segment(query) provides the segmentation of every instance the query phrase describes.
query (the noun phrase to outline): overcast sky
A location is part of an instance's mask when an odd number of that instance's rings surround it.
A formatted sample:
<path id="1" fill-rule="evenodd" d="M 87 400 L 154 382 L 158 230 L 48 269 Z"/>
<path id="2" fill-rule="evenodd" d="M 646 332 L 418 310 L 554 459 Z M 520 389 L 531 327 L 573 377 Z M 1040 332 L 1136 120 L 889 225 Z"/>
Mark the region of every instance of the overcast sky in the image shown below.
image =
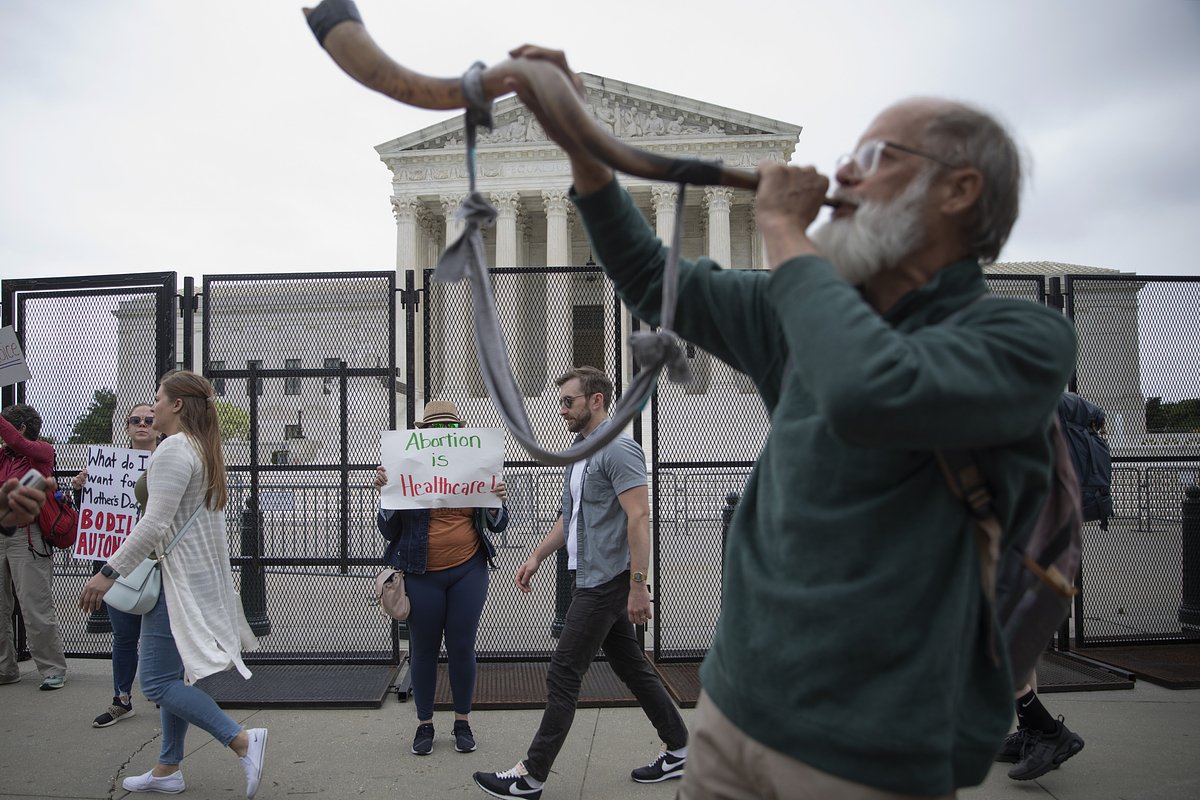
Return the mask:
<path id="1" fill-rule="evenodd" d="M 494 64 L 513 46 L 528 41 L 564 48 L 576 69 L 804 126 L 794 159 L 828 172 L 882 107 L 910 94 L 940 95 L 975 102 L 1008 122 L 1033 162 L 1020 220 L 1001 259 L 1058 261 L 1150 274 L 1200 275 L 1194 238 L 1200 219 L 1200 2 L 1196 0 L 950 0 L 788 2 L 760 0 L 577 3 L 543 0 L 479 3 L 359 0 L 371 36 L 400 63 L 431 75 L 457 76 L 475 59 Z M 389 174 L 373 147 L 447 118 L 447 113 L 408 108 L 355 84 L 320 50 L 294 0 L 208 0 L 202 3 L 87 0 L 1 0 L 0 13 L 0 275 L 7 278 L 175 270 L 185 274 L 392 269 L 396 252 Z"/>

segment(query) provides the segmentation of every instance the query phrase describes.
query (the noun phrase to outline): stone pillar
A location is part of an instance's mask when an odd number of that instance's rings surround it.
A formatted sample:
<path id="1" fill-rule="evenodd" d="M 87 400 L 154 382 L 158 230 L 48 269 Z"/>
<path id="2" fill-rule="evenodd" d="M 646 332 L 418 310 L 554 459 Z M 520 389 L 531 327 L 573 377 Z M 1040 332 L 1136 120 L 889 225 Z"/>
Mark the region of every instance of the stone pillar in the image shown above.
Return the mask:
<path id="1" fill-rule="evenodd" d="M 516 192 L 492 193 L 491 200 L 497 210 L 496 229 L 496 254 L 494 267 L 511 267 L 518 266 L 518 230 L 517 226 L 520 209 L 520 195 Z"/>
<path id="2" fill-rule="evenodd" d="M 656 233 L 666 246 L 671 247 L 674 227 L 676 223 L 676 205 L 679 191 L 677 185 L 656 183 L 651 186 L 652 200 Z"/>
<path id="3" fill-rule="evenodd" d="M 570 275 L 561 273 L 548 275 L 546 291 L 547 302 L 553 302 L 555 306 L 546 309 L 546 345 L 545 350 L 547 375 L 546 386 L 572 365 L 573 355 L 572 321 L 573 299 L 573 282 Z M 548 267 L 570 266 L 571 257 L 569 212 L 570 206 L 567 189 L 548 189 L 542 191 L 543 206 L 545 210 L 547 230 L 546 261 Z"/>
<path id="4" fill-rule="evenodd" d="M 445 242 L 447 247 L 455 241 L 463 231 L 464 223 L 454 216 L 466 194 L 458 194 L 456 195 L 442 195 L 439 199 L 445 222 Z"/>
<path id="5" fill-rule="evenodd" d="M 733 193 L 732 188 L 709 186 L 704 188 L 704 202 L 708 211 L 708 245 L 707 252 L 710 257 L 725 268 L 731 268 L 730 211 Z"/>
<path id="6" fill-rule="evenodd" d="M 418 216 L 422 206 L 416 195 L 395 195 L 390 199 L 397 226 L 396 268 L 398 272 L 418 268 L 417 226 Z"/>
<path id="7" fill-rule="evenodd" d="M 431 398 L 443 397 L 449 389 L 464 390 L 472 396 L 481 396 L 485 393 L 475 350 L 473 319 L 471 315 L 470 292 L 465 280 L 454 284 L 434 284 L 428 288 L 427 311 L 433 315 L 431 319 L 431 350 L 430 355 L 432 378 L 430 385 Z M 445 219 L 445 235 L 447 247 L 462 234 L 465 224 L 454 216 L 464 195 L 441 195 L 440 202 Z M 462 353 L 462 375 L 447 374 L 445 370 L 445 355 L 449 350 Z"/>
<path id="8" fill-rule="evenodd" d="M 748 209 L 751 260 L 750 267 L 756 269 L 767 269 L 768 265 L 766 256 L 765 241 L 757 226 L 756 208 L 751 204 Z"/>

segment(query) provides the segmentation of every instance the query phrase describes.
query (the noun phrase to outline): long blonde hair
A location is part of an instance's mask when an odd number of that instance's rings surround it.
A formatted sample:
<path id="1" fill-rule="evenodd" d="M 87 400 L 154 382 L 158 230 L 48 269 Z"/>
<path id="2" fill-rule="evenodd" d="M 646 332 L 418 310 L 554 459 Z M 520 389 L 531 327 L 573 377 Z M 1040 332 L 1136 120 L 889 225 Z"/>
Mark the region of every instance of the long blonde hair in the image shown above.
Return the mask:
<path id="1" fill-rule="evenodd" d="M 187 370 L 172 370 L 164 375 L 160 382 L 160 388 L 171 401 L 180 400 L 183 404 L 179 419 L 182 432 L 189 437 L 200 452 L 207 483 L 205 497 L 206 506 L 214 510 L 222 509 L 227 503 L 227 483 L 218 418 L 215 406 L 215 393 L 210 383 L 203 377 Z"/>

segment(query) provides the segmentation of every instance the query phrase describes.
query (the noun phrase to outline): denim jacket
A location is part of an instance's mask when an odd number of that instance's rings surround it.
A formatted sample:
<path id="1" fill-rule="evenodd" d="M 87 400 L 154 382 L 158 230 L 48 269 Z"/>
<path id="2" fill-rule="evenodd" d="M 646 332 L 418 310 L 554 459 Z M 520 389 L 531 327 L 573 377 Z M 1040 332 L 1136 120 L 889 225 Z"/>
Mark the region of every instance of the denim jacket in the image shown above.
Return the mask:
<path id="1" fill-rule="evenodd" d="M 388 543 L 383 561 L 393 568 L 407 573 L 425 574 L 428 551 L 430 513 L 429 509 L 395 510 L 381 508 L 377 514 L 377 527 Z M 509 514 L 506 505 L 498 509 L 474 508 L 474 525 L 484 547 L 489 566 L 496 567 L 493 560 L 497 551 L 486 531 L 500 532 L 506 529 L 509 521 Z M 497 512 L 494 522 L 491 514 Z"/>

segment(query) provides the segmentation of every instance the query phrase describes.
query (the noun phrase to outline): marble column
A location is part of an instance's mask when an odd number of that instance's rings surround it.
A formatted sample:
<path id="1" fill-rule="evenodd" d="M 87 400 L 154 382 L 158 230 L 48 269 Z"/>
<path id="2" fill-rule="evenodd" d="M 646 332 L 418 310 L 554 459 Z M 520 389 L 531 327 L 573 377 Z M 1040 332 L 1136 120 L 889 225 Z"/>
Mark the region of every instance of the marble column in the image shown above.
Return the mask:
<path id="1" fill-rule="evenodd" d="M 724 268 L 731 268 L 730 209 L 732 201 L 733 191 L 727 187 L 710 186 L 704 188 L 704 200 L 708 213 L 708 241 L 707 254 Z"/>
<path id="2" fill-rule="evenodd" d="M 427 288 L 427 310 L 431 315 L 431 398 L 464 391 L 471 396 L 483 396 L 484 390 L 476 354 L 469 288 L 465 280 L 450 284 L 433 284 Z M 465 194 L 440 196 L 440 202 L 445 221 L 445 239 L 448 246 L 458 239 L 466 225 L 454 216 Z M 447 352 L 461 353 L 461 374 L 447 374 L 445 366 Z"/>
<path id="3" fill-rule="evenodd" d="M 571 275 L 566 273 L 552 273 L 547 276 L 545 295 L 555 301 L 555 307 L 546 309 L 545 357 L 547 373 L 547 385 L 573 365 L 573 354 L 572 315 L 574 303 L 573 281 Z M 548 189 L 542 191 L 543 206 L 546 214 L 547 236 L 546 241 L 547 267 L 569 266 L 571 261 L 570 230 L 569 214 L 571 208 L 567 189 Z"/>
<path id="4" fill-rule="evenodd" d="M 652 202 L 656 233 L 666 246 L 670 247 L 676 222 L 676 206 L 678 195 L 678 186 L 671 184 L 655 184 L 651 186 Z"/>
<path id="5" fill-rule="evenodd" d="M 396 268 L 398 272 L 418 268 L 417 227 L 418 216 L 422 206 L 415 195 L 395 195 L 390 199 L 397 226 Z"/>
<path id="6" fill-rule="evenodd" d="M 518 267 L 518 237 L 517 230 L 520 207 L 520 196 L 516 191 L 491 194 L 491 201 L 497 210 L 496 227 L 496 253 L 494 267 Z"/>

